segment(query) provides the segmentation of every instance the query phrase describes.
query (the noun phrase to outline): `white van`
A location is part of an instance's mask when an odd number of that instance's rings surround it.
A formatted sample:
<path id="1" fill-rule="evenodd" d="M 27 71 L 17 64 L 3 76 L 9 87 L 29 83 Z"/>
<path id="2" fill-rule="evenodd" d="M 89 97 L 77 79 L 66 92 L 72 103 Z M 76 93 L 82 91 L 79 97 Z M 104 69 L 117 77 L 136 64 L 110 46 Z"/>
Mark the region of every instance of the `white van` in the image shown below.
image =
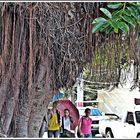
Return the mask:
<path id="1" fill-rule="evenodd" d="M 103 137 L 104 136 L 108 138 L 140 138 L 140 99 L 135 99 L 135 104 L 132 108 L 128 109 L 127 108 L 125 112 L 124 113 L 122 118 L 121 118 L 116 115 L 116 119 L 115 117 L 109 118 L 108 116 L 108 119 L 101 120 L 99 124 L 99 129 L 100 135 L 101 133 Z M 115 115 L 112 114 L 112 116 L 115 116 Z"/>

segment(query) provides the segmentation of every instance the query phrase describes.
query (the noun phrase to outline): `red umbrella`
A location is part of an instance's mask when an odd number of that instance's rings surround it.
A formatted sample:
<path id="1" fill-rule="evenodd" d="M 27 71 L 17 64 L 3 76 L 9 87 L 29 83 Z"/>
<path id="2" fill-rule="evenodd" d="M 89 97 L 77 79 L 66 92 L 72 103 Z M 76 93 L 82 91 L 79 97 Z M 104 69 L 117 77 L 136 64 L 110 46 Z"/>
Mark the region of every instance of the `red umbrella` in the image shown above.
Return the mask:
<path id="1" fill-rule="evenodd" d="M 74 130 L 78 124 L 79 116 L 79 111 L 78 110 L 73 103 L 69 100 L 61 100 L 57 101 L 58 103 L 57 108 L 60 112 L 60 115 L 63 116 L 64 116 L 64 109 L 66 109 L 66 108 L 70 110 L 70 115 L 72 118 L 73 122 L 71 126 L 71 129 Z"/>

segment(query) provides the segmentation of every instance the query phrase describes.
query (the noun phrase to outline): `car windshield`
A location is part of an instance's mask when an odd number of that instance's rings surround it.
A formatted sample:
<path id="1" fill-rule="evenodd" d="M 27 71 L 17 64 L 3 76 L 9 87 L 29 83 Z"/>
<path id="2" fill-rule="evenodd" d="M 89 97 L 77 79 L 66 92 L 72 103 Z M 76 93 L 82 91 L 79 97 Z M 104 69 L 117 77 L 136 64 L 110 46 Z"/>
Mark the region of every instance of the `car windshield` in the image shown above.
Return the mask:
<path id="1" fill-rule="evenodd" d="M 136 111 L 135 113 L 136 115 L 136 119 L 137 123 L 140 123 L 140 111 Z"/>
<path id="2" fill-rule="evenodd" d="M 91 109 L 91 111 L 90 115 L 93 116 L 102 116 L 101 112 L 97 109 Z"/>
<path id="3" fill-rule="evenodd" d="M 102 116 L 101 112 L 97 109 L 91 109 L 90 117 L 91 116 Z M 85 113 L 84 114 L 85 110 L 86 109 L 80 109 L 79 112 L 80 116 L 84 115 Z"/>

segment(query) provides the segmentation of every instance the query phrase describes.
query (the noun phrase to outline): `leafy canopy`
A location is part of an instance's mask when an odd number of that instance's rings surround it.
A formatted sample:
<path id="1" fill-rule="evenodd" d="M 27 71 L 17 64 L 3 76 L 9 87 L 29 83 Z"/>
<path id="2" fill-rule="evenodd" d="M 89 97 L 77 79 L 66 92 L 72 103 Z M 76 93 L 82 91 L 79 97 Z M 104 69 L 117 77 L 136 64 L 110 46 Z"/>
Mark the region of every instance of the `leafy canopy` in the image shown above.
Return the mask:
<path id="1" fill-rule="evenodd" d="M 93 33 L 100 32 L 104 32 L 109 33 L 115 31 L 113 32 L 118 33 L 120 29 L 121 31 L 126 33 L 129 32 L 130 25 L 131 26 L 136 27 L 136 25 L 140 25 L 140 3 L 138 2 L 109 2 L 106 8 L 100 8 L 101 13 L 102 11 L 103 16 L 97 18 L 92 21 L 93 27 L 92 31 Z"/>

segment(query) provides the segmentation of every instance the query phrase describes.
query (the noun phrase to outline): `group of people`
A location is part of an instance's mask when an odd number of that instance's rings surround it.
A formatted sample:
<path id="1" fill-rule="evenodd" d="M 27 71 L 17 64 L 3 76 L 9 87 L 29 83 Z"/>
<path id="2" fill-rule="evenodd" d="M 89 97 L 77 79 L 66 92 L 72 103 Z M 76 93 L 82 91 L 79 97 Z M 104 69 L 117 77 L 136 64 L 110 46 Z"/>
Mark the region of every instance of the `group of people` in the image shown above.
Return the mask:
<path id="1" fill-rule="evenodd" d="M 61 137 L 75 137 L 75 134 L 79 137 L 88 138 L 92 138 L 91 128 L 92 120 L 89 116 L 90 116 L 90 110 L 89 108 L 85 109 L 85 115 L 81 117 L 78 123 L 78 128 L 77 132 L 73 133 L 72 134 L 71 128 L 71 124 L 75 122 L 74 121 L 70 115 L 70 110 L 66 108 L 64 111 L 64 116 L 61 117 L 59 111 L 57 109 L 57 103 L 55 102 L 53 103 L 53 107 L 50 111 L 48 117 L 48 138 L 52 138 L 52 137 L 56 138 Z"/>

